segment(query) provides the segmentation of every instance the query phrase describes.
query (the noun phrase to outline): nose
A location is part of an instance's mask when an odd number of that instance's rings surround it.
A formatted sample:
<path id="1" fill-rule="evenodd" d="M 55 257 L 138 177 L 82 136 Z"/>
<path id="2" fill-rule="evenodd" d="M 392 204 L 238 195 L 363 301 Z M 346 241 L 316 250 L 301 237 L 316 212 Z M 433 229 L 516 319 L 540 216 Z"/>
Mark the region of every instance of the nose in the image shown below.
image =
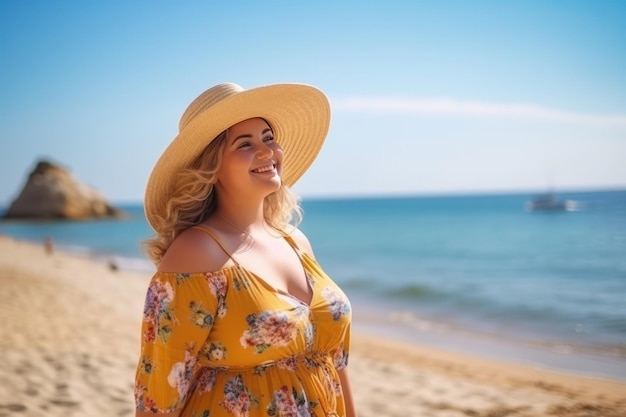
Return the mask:
<path id="1" fill-rule="evenodd" d="M 273 149 L 269 146 L 267 144 L 263 143 L 258 149 L 257 156 L 258 159 L 267 159 L 272 157 L 274 153 Z"/>

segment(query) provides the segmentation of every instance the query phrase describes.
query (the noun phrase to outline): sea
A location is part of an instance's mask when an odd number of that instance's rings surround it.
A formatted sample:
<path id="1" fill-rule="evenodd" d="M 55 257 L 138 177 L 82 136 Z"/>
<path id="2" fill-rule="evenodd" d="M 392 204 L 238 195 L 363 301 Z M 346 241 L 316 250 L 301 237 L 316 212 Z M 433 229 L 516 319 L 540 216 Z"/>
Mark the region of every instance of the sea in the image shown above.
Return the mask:
<path id="1" fill-rule="evenodd" d="M 347 293 L 353 305 L 354 329 L 379 337 L 419 343 L 439 349 L 503 359 L 555 370 L 626 380 L 626 190 L 558 193 L 558 198 L 574 202 L 569 211 L 528 211 L 527 203 L 534 197 L 532 193 L 469 195 L 326 198 L 304 198 L 302 204 L 305 215 L 300 228 L 306 233 L 323 268 Z M 102 262 L 113 262 L 121 268 L 152 273 L 154 268 L 143 254 L 140 243 L 153 234 L 144 218 L 141 204 L 117 205 L 129 215 L 125 219 L 72 222 L 0 222 L 0 233 L 20 239 L 40 243 L 49 236 L 58 248 Z"/>

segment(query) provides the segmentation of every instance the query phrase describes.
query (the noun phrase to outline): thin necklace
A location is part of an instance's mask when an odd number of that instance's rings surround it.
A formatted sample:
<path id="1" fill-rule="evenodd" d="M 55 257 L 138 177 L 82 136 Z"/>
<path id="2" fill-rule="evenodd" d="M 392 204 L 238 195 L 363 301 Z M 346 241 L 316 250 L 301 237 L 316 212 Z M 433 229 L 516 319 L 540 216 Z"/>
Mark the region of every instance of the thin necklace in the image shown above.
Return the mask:
<path id="1" fill-rule="evenodd" d="M 254 240 L 251 236 L 250 230 L 249 229 L 244 231 L 235 225 L 224 216 L 218 211 L 214 212 L 227 224 L 244 235 L 251 240 L 254 241 Z M 268 230 L 267 226 L 264 221 L 264 228 L 271 236 L 275 238 L 279 238 L 282 237 L 282 234 L 277 235 L 277 236 L 273 234 L 270 230 Z"/>
<path id="2" fill-rule="evenodd" d="M 218 211 L 214 212 L 219 217 L 228 225 L 239 232 L 244 236 L 243 241 L 243 246 L 234 252 L 244 252 L 251 249 L 254 246 L 255 242 L 254 238 L 251 235 L 250 230 L 245 231 L 236 226 Z"/>
<path id="3" fill-rule="evenodd" d="M 214 212 L 227 224 L 236 230 L 247 236 L 251 235 L 250 234 L 250 230 L 243 230 L 236 226 L 218 211 Z"/>

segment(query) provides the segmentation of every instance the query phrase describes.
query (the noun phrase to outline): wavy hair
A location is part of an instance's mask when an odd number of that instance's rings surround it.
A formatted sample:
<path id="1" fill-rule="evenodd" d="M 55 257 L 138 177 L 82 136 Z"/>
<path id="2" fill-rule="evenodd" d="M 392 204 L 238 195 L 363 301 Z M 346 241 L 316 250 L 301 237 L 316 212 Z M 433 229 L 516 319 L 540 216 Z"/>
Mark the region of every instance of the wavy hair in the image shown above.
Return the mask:
<path id="1" fill-rule="evenodd" d="M 146 253 L 156 265 L 160 262 L 170 245 L 183 231 L 204 221 L 216 210 L 217 201 L 213 186 L 217 180 L 217 173 L 220 167 L 228 133 L 227 129 L 216 137 L 203 151 L 188 168 L 183 169 L 178 173 L 172 194 L 166 205 L 163 216 L 155 218 L 152 225 L 156 233 L 154 237 L 143 242 L 143 246 Z M 279 189 L 265 198 L 264 205 L 264 218 L 269 226 L 286 234 L 290 227 L 297 227 L 303 219 L 302 210 L 300 206 L 300 199 L 293 193 L 289 187 L 283 184 Z"/>

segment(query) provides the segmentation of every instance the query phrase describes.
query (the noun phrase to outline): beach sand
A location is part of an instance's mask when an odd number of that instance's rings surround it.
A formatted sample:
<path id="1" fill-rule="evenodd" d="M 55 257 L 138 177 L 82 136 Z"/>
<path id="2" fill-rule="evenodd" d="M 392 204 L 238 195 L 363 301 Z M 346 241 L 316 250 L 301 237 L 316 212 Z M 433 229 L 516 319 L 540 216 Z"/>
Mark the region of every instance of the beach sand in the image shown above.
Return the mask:
<path id="1" fill-rule="evenodd" d="M 43 247 L 0 236 L 0 416 L 65 416 L 134 416 L 133 379 L 139 348 L 139 330 L 145 290 L 150 277 L 142 273 L 111 269 L 108 265 L 57 251 L 48 255 Z M 360 417 L 424 416 L 433 417 L 567 416 L 586 417 L 594 416 L 611 417 L 626 417 L 626 383 L 622 382 L 553 372 L 524 365 L 502 362 L 358 333 L 353 335 L 350 367 L 354 392 Z"/>

